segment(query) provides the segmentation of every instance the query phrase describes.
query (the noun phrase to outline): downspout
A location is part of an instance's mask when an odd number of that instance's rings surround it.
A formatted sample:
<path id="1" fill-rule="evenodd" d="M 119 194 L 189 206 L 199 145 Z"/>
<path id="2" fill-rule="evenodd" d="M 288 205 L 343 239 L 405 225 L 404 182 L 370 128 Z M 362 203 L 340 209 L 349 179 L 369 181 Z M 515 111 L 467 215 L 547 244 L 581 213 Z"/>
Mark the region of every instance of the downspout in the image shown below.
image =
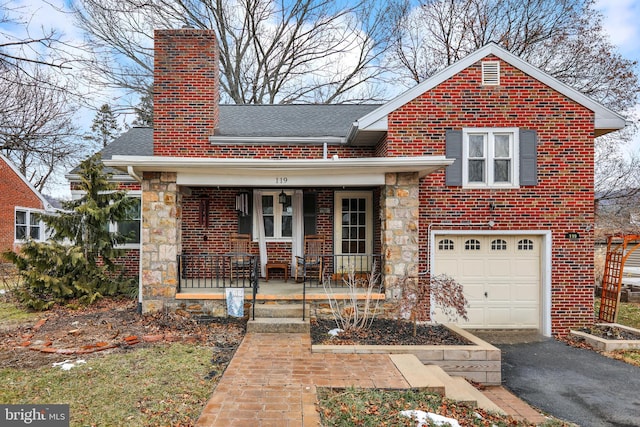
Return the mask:
<path id="1" fill-rule="evenodd" d="M 137 313 L 142 315 L 142 304 L 143 300 L 142 293 L 143 295 L 142 288 L 142 242 L 140 242 L 139 255 L 139 277 L 138 281 L 139 285 L 138 294 L 138 298 Z M 138 182 L 142 184 L 142 178 L 135 173 L 133 166 L 129 165 L 127 169 L 128 174 Z M 140 199 L 141 213 L 141 217 L 143 212 L 142 208 L 143 204 L 143 194 L 141 191 Z M 143 234 L 141 229 L 140 234 L 142 239 Z M 143 222 L 141 219 L 140 224 L 141 228 Z"/>
<path id="2" fill-rule="evenodd" d="M 127 170 L 128 174 L 136 180 L 136 181 L 141 183 L 142 182 L 142 178 L 138 175 L 135 172 L 133 166 L 129 165 L 127 168 Z"/>

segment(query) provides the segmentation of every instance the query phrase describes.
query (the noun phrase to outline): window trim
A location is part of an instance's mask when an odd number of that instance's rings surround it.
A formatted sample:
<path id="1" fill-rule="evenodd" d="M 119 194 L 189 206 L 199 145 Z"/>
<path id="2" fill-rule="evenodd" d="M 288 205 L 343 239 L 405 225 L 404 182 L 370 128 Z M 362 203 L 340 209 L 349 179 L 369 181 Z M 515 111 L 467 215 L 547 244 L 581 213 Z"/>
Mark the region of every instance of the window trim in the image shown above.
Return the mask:
<path id="1" fill-rule="evenodd" d="M 514 189 L 519 188 L 519 170 L 520 166 L 519 149 L 519 128 L 462 128 L 462 188 L 485 188 Z M 495 135 L 500 134 L 510 134 L 510 157 L 512 166 L 511 171 L 511 182 L 499 183 L 494 182 L 494 163 L 496 159 L 495 152 Z M 486 135 L 484 143 L 484 157 L 486 161 L 485 168 L 485 177 L 484 182 L 469 182 L 469 136 L 480 134 Z"/>
<path id="2" fill-rule="evenodd" d="M 48 238 L 48 234 L 46 230 L 44 222 L 41 220 L 38 221 L 38 227 L 40 230 L 39 237 L 36 239 L 31 238 L 31 227 L 32 229 L 31 218 L 31 214 L 44 214 L 47 212 L 43 209 L 27 208 L 28 207 L 15 206 L 14 209 L 13 223 L 14 239 L 14 243 L 19 243 L 21 244 L 31 240 L 38 242 L 45 242 Z M 26 227 L 26 239 L 18 239 L 17 230 L 18 225 L 16 221 L 17 212 L 26 212 L 25 223 L 20 225 Z"/>
<path id="3" fill-rule="evenodd" d="M 292 222 L 294 214 L 293 197 L 294 191 L 290 190 L 276 190 L 271 189 L 267 190 L 261 190 L 261 197 L 268 196 L 273 197 L 274 207 L 274 236 L 265 236 L 265 242 L 293 242 L 293 236 L 282 236 L 282 214 L 283 210 L 281 205 L 278 200 L 279 194 L 283 191 L 292 201 Z M 254 203 L 253 210 L 253 232 L 252 234 L 254 243 L 259 241 L 258 222 L 262 216 L 258 211 Z"/>
<path id="4" fill-rule="evenodd" d="M 140 214 L 138 219 L 139 225 L 139 230 L 140 242 L 130 242 L 122 244 L 119 244 L 114 247 L 117 249 L 137 249 L 141 248 L 142 242 L 142 191 L 138 190 L 132 190 L 127 192 L 126 198 L 135 198 L 139 199 L 140 203 Z M 111 222 L 109 225 L 109 231 L 113 233 L 119 232 L 118 227 L 118 222 Z M 134 221 L 133 219 L 128 221 Z"/>

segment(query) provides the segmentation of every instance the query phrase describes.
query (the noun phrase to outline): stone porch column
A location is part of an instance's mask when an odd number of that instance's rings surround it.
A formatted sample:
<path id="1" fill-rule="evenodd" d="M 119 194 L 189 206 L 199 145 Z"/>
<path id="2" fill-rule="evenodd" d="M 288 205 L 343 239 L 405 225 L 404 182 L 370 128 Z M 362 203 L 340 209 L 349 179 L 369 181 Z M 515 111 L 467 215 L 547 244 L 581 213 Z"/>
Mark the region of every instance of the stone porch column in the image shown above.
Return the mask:
<path id="1" fill-rule="evenodd" d="M 177 173 L 164 172 L 160 173 L 144 173 L 142 185 L 142 237 L 141 252 L 142 312 L 147 313 L 161 310 L 167 302 L 171 302 L 175 297 L 178 280 L 177 255 L 180 251 L 181 237 L 181 197 L 176 183 Z"/>
<path id="2" fill-rule="evenodd" d="M 381 197 L 382 233 L 382 251 L 384 261 L 383 278 L 388 299 L 400 296 L 394 290 L 406 274 L 409 280 L 417 280 L 419 267 L 419 173 L 386 173 L 385 178 L 385 186 Z"/>

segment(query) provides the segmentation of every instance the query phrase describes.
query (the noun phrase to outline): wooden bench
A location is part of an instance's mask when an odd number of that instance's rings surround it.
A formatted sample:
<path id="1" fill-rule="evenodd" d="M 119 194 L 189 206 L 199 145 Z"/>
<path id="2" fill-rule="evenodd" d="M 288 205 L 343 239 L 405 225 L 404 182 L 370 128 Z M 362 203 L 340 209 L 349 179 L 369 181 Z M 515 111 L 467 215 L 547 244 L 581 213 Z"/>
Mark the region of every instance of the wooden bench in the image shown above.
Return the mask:
<path id="1" fill-rule="evenodd" d="M 284 281 L 287 282 L 288 280 L 288 264 L 284 263 L 267 263 L 265 267 L 266 273 L 265 282 L 268 282 L 270 277 L 270 271 L 276 269 L 282 269 L 284 272 Z"/>

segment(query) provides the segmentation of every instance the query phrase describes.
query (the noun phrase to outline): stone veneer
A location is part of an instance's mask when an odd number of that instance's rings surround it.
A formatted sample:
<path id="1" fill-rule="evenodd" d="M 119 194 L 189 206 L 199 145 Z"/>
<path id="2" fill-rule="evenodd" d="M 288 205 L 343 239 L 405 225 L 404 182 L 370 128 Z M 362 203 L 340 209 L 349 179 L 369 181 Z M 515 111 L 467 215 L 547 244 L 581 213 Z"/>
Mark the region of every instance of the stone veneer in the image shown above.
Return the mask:
<path id="1" fill-rule="evenodd" d="M 142 293 L 143 297 L 142 308 L 143 313 L 158 311 L 163 309 L 164 305 L 174 301 L 176 293 L 178 279 L 177 272 L 177 255 L 180 249 L 181 217 L 181 198 L 176 181 L 176 173 L 163 172 L 161 173 L 145 173 L 142 185 L 142 210 L 143 214 L 142 231 L 141 267 L 142 273 Z"/>
<path id="2" fill-rule="evenodd" d="M 400 296 L 394 291 L 406 276 L 409 280 L 418 280 L 419 240 L 419 173 L 386 173 L 385 178 L 385 184 L 384 192 L 381 198 L 382 242 L 384 266 L 383 279 L 388 298 Z"/>

